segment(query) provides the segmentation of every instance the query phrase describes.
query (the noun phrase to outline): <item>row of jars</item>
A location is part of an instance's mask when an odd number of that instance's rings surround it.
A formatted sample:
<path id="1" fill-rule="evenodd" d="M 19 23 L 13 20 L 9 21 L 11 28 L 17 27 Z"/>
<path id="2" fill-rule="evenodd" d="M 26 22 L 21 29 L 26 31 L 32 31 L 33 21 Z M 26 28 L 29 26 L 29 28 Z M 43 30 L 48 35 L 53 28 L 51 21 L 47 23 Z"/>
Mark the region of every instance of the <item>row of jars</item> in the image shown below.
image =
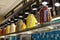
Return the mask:
<path id="1" fill-rule="evenodd" d="M 37 21 L 34 15 L 33 14 L 29 14 L 27 17 L 26 22 L 26 24 L 24 23 L 22 19 L 19 19 L 16 23 L 12 23 L 8 25 L 4 28 L 0 29 L 0 35 L 4 34 L 15 33 L 13 32 L 18 32 L 22 30 L 24 30 L 28 28 L 32 28 L 36 26 L 37 25 Z"/>

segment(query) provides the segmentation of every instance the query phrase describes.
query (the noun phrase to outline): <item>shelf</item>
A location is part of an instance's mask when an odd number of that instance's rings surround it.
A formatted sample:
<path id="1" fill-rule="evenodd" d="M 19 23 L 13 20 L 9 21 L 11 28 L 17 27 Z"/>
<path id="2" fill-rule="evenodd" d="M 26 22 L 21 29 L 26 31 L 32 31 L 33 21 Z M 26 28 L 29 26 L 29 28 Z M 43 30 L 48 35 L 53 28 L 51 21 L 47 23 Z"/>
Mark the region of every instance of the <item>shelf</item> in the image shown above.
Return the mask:
<path id="1" fill-rule="evenodd" d="M 27 35 L 38 32 L 43 32 L 55 30 L 60 30 L 59 26 L 60 28 L 60 22 L 58 21 L 55 22 L 50 22 L 42 24 L 38 24 L 37 26 L 33 28 L 29 28 L 25 30 L 20 31 L 18 32 L 12 33 L 1 35 L 0 34 L 0 38 L 2 36 L 11 36 L 21 34 L 19 35 L 24 34 L 29 34 Z"/>

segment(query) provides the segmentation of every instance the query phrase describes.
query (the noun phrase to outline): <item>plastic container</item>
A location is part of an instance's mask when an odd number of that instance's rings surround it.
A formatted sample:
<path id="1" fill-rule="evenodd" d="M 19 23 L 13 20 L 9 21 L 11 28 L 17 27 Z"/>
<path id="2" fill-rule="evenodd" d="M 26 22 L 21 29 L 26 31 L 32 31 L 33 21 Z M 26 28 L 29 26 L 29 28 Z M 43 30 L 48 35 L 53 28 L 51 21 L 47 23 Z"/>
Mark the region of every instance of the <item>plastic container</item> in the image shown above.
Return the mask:
<path id="1" fill-rule="evenodd" d="M 6 34 L 9 34 L 10 32 L 10 25 L 7 25 L 6 28 Z"/>
<path id="2" fill-rule="evenodd" d="M 6 34 L 6 28 L 3 28 L 2 30 L 2 34 Z"/>
<path id="3" fill-rule="evenodd" d="M 10 29 L 10 33 L 16 32 L 16 26 L 13 22 L 10 26 L 11 26 Z"/>
<path id="4" fill-rule="evenodd" d="M 40 13 L 40 24 L 46 23 L 47 22 L 51 22 L 52 17 L 51 14 L 50 9 L 49 11 L 48 6 L 43 6 L 42 8 L 41 6 Z"/>
<path id="5" fill-rule="evenodd" d="M 33 14 L 29 14 L 26 21 L 27 27 L 27 28 L 31 28 L 36 26 L 37 21 L 34 15 Z"/>
<path id="6" fill-rule="evenodd" d="M 0 29 L 0 35 L 2 35 L 2 29 Z"/>
<path id="7" fill-rule="evenodd" d="M 16 24 L 17 25 L 16 30 L 19 31 L 26 29 L 26 26 L 24 22 L 23 23 L 23 19 L 22 21 L 20 18 Z"/>

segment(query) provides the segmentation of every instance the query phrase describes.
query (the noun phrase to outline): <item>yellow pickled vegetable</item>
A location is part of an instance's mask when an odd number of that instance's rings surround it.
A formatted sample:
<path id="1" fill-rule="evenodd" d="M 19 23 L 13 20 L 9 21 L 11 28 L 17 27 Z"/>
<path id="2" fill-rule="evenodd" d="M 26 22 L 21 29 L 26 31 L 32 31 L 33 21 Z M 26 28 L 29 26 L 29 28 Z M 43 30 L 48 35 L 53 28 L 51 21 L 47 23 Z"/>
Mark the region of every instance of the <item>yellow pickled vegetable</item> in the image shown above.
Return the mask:
<path id="1" fill-rule="evenodd" d="M 31 28 L 35 26 L 36 26 L 37 21 L 34 15 L 33 14 L 29 14 L 26 21 L 27 25 L 27 28 Z"/>
<path id="2" fill-rule="evenodd" d="M 26 29 L 26 25 L 27 24 L 23 23 L 21 29 L 22 30 Z"/>

